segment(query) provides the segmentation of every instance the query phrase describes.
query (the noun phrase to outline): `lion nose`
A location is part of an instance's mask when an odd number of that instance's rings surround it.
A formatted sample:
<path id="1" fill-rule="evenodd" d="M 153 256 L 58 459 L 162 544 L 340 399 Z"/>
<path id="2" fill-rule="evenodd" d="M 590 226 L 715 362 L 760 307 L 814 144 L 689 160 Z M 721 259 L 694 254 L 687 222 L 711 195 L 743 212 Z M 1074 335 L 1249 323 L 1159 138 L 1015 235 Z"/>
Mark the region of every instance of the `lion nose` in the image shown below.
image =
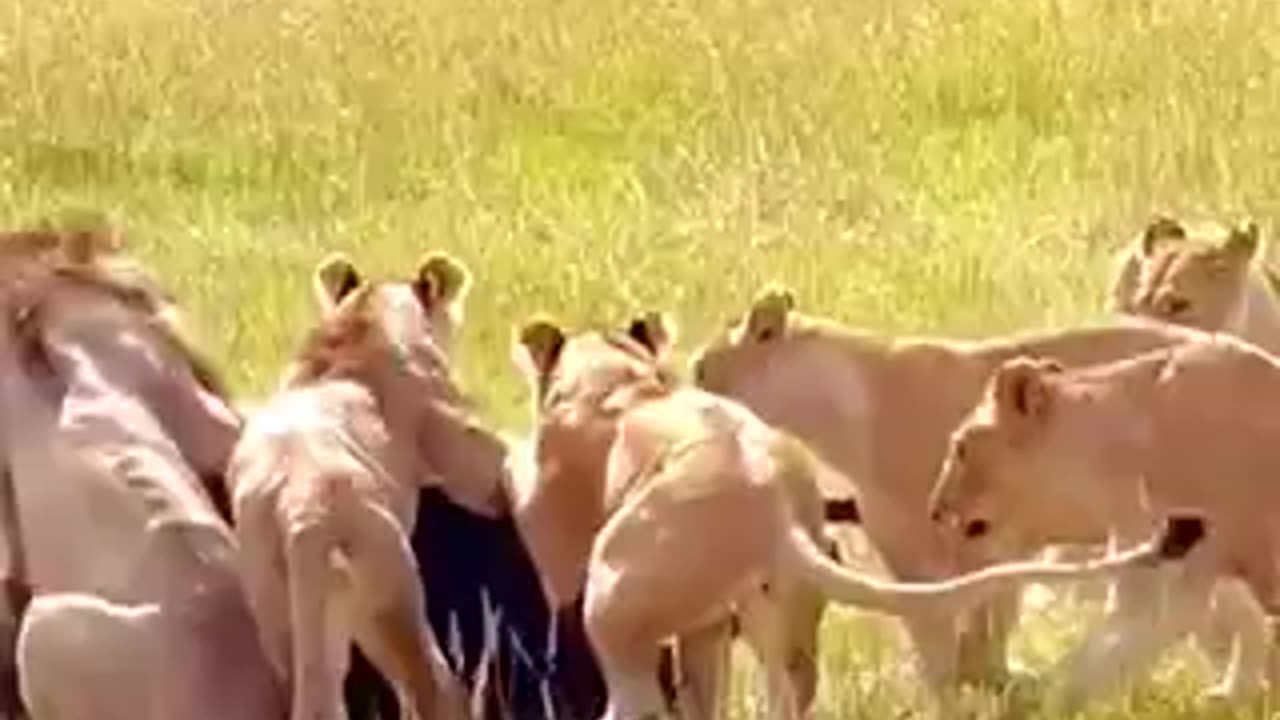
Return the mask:
<path id="1" fill-rule="evenodd" d="M 945 504 L 939 494 L 935 492 L 929 499 L 928 507 L 930 520 L 934 523 L 942 523 L 945 519 L 947 514 Z"/>

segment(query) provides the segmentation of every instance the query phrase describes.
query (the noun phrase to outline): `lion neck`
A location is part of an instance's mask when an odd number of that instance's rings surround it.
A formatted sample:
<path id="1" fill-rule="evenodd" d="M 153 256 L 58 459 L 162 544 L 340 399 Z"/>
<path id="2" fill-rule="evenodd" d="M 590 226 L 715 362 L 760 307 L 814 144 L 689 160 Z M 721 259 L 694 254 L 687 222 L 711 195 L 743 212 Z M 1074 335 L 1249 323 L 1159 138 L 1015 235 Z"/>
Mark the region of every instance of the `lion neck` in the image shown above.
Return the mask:
<path id="1" fill-rule="evenodd" d="M 281 385 L 284 390 L 301 390 L 308 387 L 343 386 L 358 388 L 360 392 L 370 398 L 378 421 L 385 429 L 398 455 L 412 454 L 424 429 L 433 421 L 432 404 L 442 401 L 446 404 L 462 403 L 462 395 L 454 385 L 442 352 L 428 357 L 421 353 L 413 354 L 390 345 L 380 348 L 349 346 L 317 358 L 303 355 L 286 373 Z"/>
<path id="2" fill-rule="evenodd" d="M 868 427 L 879 403 L 883 379 L 891 361 L 892 346 L 875 336 L 856 332 L 829 322 L 811 318 L 798 318 L 792 321 L 805 324 L 789 332 L 784 341 L 793 345 L 762 366 L 760 371 L 728 393 L 769 423 L 807 441 L 829 462 L 854 478 L 862 478 L 871 449 L 854 440 L 852 429 Z"/>
<path id="3" fill-rule="evenodd" d="M 429 422 L 424 390 L 394 379 L 381 372 L 354 372 L 330 373 L 308 383 L 287 385 L 286 392 L 292 394 L 311 395 L 312 401 L 303 404 L 313 406 L 315 412 L 326 417 L 318 418 L 325 426 L 341 428 L 343 436 L 356 443 L 400 486 L 416 487 L 427 473 L 419 441 L 423 427 Z"/>

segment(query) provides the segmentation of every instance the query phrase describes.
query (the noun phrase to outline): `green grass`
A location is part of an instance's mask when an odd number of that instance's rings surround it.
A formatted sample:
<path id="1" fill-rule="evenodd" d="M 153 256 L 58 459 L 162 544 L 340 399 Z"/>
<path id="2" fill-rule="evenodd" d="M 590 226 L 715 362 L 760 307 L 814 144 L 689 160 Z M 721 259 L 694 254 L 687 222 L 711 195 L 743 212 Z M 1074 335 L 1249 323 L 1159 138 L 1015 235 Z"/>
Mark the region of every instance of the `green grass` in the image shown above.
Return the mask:
<path id="1" fill-rule="evenodd" d="M 1250 213 L 1269 228 L 1280 208 L 1280 5 L 1272 0 L 839 0 L 438 0 L 426 4 L 407 0 L 11 0 L 0 8 L 0 207 L 9 225 L 83 209 L 107 212 L 129 230 L 135 246 L 180 295 L 202 337 L 245 394 L 267 390 L 311 314 L 306 288 L 311 268 L 326 249 L 346 249 L 376 272 L 406 271 L 424 249 L 447 248 L 466 260 L 477 276 L 461 358 L 466 382 L 494 421 L 517 429 L 528 422 L 524 386 L 508 359 L 511 326 L 534 311 L 548 310 L 571 322 L 615 321 L 634 309 L 657 306 L 675 314 L 687 347 L 741 308 L 762 282 L 774 278 L 794 286 L 805 308 L 885 330 L 969 335 L 1080 321 L 1099 312 L 1108 256 L 1155 208 L 1222 219 Z M 921 705 L 888 623 L 847 615 L 828 624 L 821 716 L 885 718 Z M 1195 717 L 1196 670 L 1185 658 L 1098 717 Z M 1072 610 L 1019 637 L 1020 649 L 1039 666 L 1055 655 Z"/>

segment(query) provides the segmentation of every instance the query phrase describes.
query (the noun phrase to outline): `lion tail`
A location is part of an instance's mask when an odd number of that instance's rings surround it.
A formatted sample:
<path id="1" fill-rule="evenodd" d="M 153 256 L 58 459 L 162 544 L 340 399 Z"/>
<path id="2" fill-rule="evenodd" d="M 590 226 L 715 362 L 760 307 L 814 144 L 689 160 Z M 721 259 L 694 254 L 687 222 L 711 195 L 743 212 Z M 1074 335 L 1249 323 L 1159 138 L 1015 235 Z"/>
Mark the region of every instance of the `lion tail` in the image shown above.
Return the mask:
<path id="1" fill-rule="evenodd" d="M 842 566 L 825 554 L 803 528 L 793 522 L 787 527 L 782 545 L 783 563 L 834 601 L 876 611 L 903 616 L 926 606 L 962 613 L 1003 592 L 1031 582 L 1046 583 L 1079 581 L 1086 578 L 1111 577 L 1137 567 L 1152 567 L 1163 562 L 1181 559 L 1204 536 L 1203 527 L 1198 520 L 1179 517 L 1168 520 L 1156 539 L 1107 558 L 1075 562 L 1028 561 L 995 565 L 967 574 L 935 582 L 897 582 L 874 578 Z"/>

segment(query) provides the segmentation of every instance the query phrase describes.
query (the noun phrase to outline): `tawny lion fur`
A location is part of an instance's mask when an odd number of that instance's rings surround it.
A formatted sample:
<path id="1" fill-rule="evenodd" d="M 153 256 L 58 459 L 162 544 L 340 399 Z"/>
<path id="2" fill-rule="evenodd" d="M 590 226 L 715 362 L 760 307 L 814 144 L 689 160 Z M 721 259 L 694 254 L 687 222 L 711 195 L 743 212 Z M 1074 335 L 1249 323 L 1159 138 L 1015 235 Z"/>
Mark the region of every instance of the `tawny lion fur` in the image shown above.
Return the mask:
<path id="1" fill-rule="evenodd" d="M 1108 309 L 1204 330 L 1231 334 L 1274 354 L 1280 353 L 1280 281 L 1265 261 L 1265 252 L 1257 224 L 1247 221 L 1230 228 L 1211 223 L 1192 225 L 1165 215 L 1157 215 L 1119 254 L 1107 298 Z M 1198 630 L 1197 639 L 1216 662 L 1231 667 L 1233 652 L 1245 662 L 1236 661 L 1215 692 L 1238 695 L 1250 693 L 1261 683 L 1263 667 L 1247 660 L 1255 654 L 1246 648 L 1264 633 L 1262 612 L 1239 583 L 1227 582 L 1215 588 L 1208 624 Z"/>
<path id="2" fill-rule="evenodd" d="M 903 585 L 873 580 L 841 567 L 829 557 L 816 476 L 828 470 L 798 442 L 771 428 L 740 404 L 696 389 L 679 387 L 663 366 L 674 331 L 652 313 L 632 323 L 627 333 L 585 331 L 569 334 L 548 319 L 535 319 L 522 326 L 515 351 L 530 380 L 535 406 L 537 479 L 513 504 L 517 523 L 553 601 L 585 587 L 584 620 L 609 690 L 608 718 L 641 718 L 664 710 L 655 675 L 662 643 L 676 638 L 684 680 L 677 701 L 685 717 L 715 717 L 727 618 L 735 614 L 765 671 L 772 717 L 796 717 L 807 709 L 816 687 L 816 631 L 826 598 L 892 613 L 912 613 L 927 605 L 953 614 L 1004 588 L 1030 578 L 1069 579 L 1152 561 L 1147 551 L 1116 560 L 1084 565 L 1013 564 L 937 584 Z"/>
<path id="3" fill-rule="evenodd" d="M 1147 668 L 1165 647 L 1203 621 L 1213 587 L 1225 578 L 1243 580 L 1270 617 L 1280 611 L 1274 515 L 1280 507 L 1275 471 L 1280 465 L 1280 416 L 1251 408 L 1271 408 L 1280 403 L 1280 363 L 1255 347 L 1224 334 L 1097 366 L 1065 370 L 1052 361 L 1023 358 L 1011 359 L 996 371 L 985 395 L 955 432 L 931 503 L 939 519 L 968 542 L 1018 548 L 1109 534 L 1121 539 L 1143 534 L 1155 518 L 1174 507 L 1202 513 L 1214 530 L 1186 567 L 1172 573 L 1136 572 L 1120 580 L 1115 610 L 1072 658 L 1067 697 L 1075 706 Z M 1261 656 L 1266 650 L 1260 645 L 1249 651 Z"/>
<path id="4" fill-rule="evenodd" d="M 23 703 L 32 717 L 69 720 L 272 719 L 283 713 L 282 698 L 259 644 L 235 568 L 233 535 L 216 508 L 226 464 L 241 426 L 211 370 L 181 333 L 172 301 L 142 267 L 118 252 L 118 238 L 104 233 L 0 232 L 0 482 L 5 483 L 0 519 L 7 563 L 4 572 L 14 611 L 31 595 L 15 645 Z"/>
<path id="5" fill-rule="evenodd" d="M 278 673 L 292 688 L 294 720 L 343 717 L 341 688 L 351 636 L 394 687 L 403 707 L 422 720 L 465 716 L 464 698 L 425 619 L 419 576 L 407 538 L 421 485 L 437 481 L 449 496 L 474 511 L 492 515 L 499 510 L 507 450 L 501 439 L 472 421 L 448 369 L 449 338 L 459 319 L 468 279 L 465 269 L 448 255 L 428 255 L 410 281 L 368 283 L 345 256 L 332 255 L 316 268 L 315 295 L 322 317 L 285 375 L 280 391 L 255 410 L 237 447 L 229 475 L 245 580 L 264 645 Z"/>
<path id="6" fill-rule="evenodd" d="M 698 386 L 742 402 L 766 421 L 802 439 L 855 486 L 865 532 L 891 574 L 901 580 L 939 579 L 990 561 L 974 555 L 928 521 L 928 500 L 952 430 L 982 393 L 990 373 L 1000 362 L 1023 353 L 1038 353 L 1075 365 L 1128 356 L 1140 351 L 1183 342 L 1200 335 L 1196 331 L 1138 319 L 1121 319 L 1108 325 L 1022 334 L 973 342 L 936 338 L 891 338 L 860 331 L 798 312 L 791 290 L 772 284 L 759 293 L 744 316 L 695 352 L 690 365 Z M 1017 616 L 1017 597 L 1010 593 L 963 623 L 953 612 L 933 613 L 926 608 L 903 618 L 919 659 L 925 682 L 937 693 L 944 693 L 958 681 L 996 680 L 1005 674 L 1006 639 Z"/>
<path id="7" fill-rule="evenodd" d="M 1157 216 L 1119 255 L 1108 296 L 1109 309 L 1134 314 L 1208 331 L 1230 333 L 1274 354 L 1280 354 L 1280 303 L 1277 299 L 1277 278 L 1265 265 L 1259 227 L 1249 221 L 1227 229 L 1216 225 L 1191 226 L 1166 216 Z"/>

